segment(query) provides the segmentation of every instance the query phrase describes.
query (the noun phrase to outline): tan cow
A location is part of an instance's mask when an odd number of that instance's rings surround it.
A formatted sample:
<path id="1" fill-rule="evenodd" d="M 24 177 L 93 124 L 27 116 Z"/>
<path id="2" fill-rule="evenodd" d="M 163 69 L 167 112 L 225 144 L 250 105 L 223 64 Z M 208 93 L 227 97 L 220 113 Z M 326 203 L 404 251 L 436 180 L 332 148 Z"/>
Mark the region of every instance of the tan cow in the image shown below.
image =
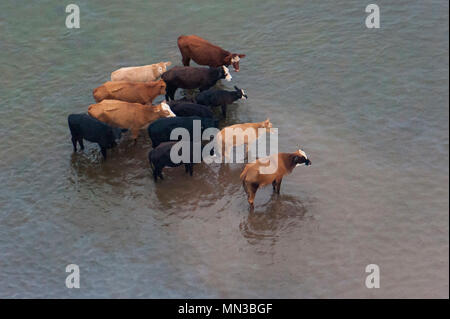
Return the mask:
<path id="1" fill-rule="evenodd" d="M 274 191 L 279 195 L 282 179 L 286 174 L 290 174 L 295 167 L 301 164 L 311 165 L 311 163 L 304 151 L 300 149 L 293 153 L 278 153 L 246 165 L 240 176 L 243 184 L 243 187 L 248 197 L 248 201 L 251 206 L 253 206 L 255 195 L 258 188 L 271 184 L 272 184 Z"/>
<path id="2" fill-rule="evenodd" d="M 135 142 L 141 129 L 145 129 L 149 124 L 158 119 L 164 117 L 174 117 L 175 115 L 171 110 L 169 106 L 164 102 L 158 105 L 152 106 L 126 102 L 117 100 L 104 100 L 99 103 L 90 105 L 88 111 L 89 115 L 99 120 L 112 126 L 130 130 L 133 138 Z"/>
<path id="3" fill-rule="evenodd" d="M 107 82 L 93 90 L 93 96 L 97 103 L 105 99 L 118 100 L 135 103 L 146 104 L 152 104 L 153 100 L 159 95 L 166 94 L 166 83 L 162 80 L 157 80 L 159 81 L 144 82 L 112 81 Z"/>
<path id="4" fill-rule="evenodd" d="M 171 65 L 170 61 L 166 62 L 162 62 L 150 65 L 130 67 L 124 67 L 117 70 L 111 73 L 111 81 L 122 81 L 143 82 L 154 81 L 158 79 L 163 73 L 167 71 L 167 67 Z"/>
<path id="5" fill-rule="evenodd" d="M 258 139 L 261 132 L 260 128 L 262 128 L 265 133 L 273 133 L 272 124 L 269 118 L 264 121 L 255 123 L 249 123 L 237 124 L 226 127 L 219 132 L 216 137 L 216 140 L 218 144 L 218 149 L 225 158 L 229 161 L 230 159 L 229 154 L 232 148 L 236 146 L 245 145 L 245 154 L 248 150 L 248 146 L 257 139 Z"/>

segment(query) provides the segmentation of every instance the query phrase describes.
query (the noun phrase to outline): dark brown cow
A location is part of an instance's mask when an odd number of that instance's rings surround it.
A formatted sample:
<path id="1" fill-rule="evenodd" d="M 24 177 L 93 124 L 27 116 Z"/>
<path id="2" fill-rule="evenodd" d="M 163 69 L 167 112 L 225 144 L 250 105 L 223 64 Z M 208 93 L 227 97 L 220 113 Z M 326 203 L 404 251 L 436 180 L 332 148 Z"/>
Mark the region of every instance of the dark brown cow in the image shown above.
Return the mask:
<path id="1" fill-rule="evenodd" d="M 235 71 L 239 73 L 239 60 L 247 55 L 243 54 L 232 53 L 221 48 L 196 35 L 191 35 L 185 36 L 183 35 L 178 38 L 178 44 L 182 57 L 182 62 L 184 66 L 189 66 L 190 61 L 191 59 L 198 64 L 213 67 L 226 66 L 233 65 Z"/>

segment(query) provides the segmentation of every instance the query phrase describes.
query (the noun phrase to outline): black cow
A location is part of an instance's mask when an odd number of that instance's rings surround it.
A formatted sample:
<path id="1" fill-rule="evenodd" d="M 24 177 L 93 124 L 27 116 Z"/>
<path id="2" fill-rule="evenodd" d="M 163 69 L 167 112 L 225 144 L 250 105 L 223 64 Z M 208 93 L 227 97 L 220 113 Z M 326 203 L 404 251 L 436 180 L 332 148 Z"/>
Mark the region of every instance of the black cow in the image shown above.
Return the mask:
<path id="1" fill-rule="evenodd" d="M 122 129 L 113 127 L 112 127 L 86 114 L 72 114 L 68 116 L 69 129 L 71 133 L 74 152 L 77 152 L 77 141 L 79 144 L 82 151 L 84 148 L 83 139 L 96 143 L 100 146 L 102 154 L 105 160 L 107 156 L 106 150 L 112 148 L 117 145 L 116 140 L 121 138 Z"/>
<path id="2" fill-rule="evenodd" d="M 195 99 L 192 97 L 188 97 L 186 96 L 182 98 L 177 100 L 166 101 L 167 104 L 171 107 L 177 104 L 182 103 L 195 103 Z"/>
<path id="3" fill-rule="evenodd" d="M 217 127 L 217 120 L 209 118 L 203 118 L 196 116 L 191 116 L 189 117 L 173 117 L 161 118 L 155 121 L 148 126 L 147 130 L 152 143 L 153 148 L 157 147 L 160 143 L 164 142 L 171 141 L 170 136 L 173 129 L 178 128 L 185 128 L 189 133 L 191 142 L 193 140 L 194 120 L 201 120 L 201 134 L 206 129 L 212 127 Z"/>
<path id="4" fill-rule="evenodd" d="M 193 116 L 197 116 L 205 118 L 213 118 L 213 114 L 210 108 L 207 106 L 199 104 L 191 103 L 176 103 L 175 105 L 171 106 L 171 110 L 175 113 L 176 116 L 185 117 Z"/>
<path id="5" fill-rule="evenodd" d="M 176 163 L 173 162 L 170 155 L 173 144 L 174 145 L 179 141 L 173 141 L 169 142 L 164 142 L 160 144 L 149 152 L 148 157 L 151 169 L 152 168 L 153 176 L 156 183 L 158 177 L 163 178 L 162 173 L 162 169 L 167 166 L 170 167 L 176 167 L 185 164 L 185 171 L 190 173 L 190 176 L 192 176 L 193 170 L 193 156 L 192 152 L 193 148 L 191 146 L 190 153 L 190 159 L 186 164 L 183 161 Z M 183 149 L 181 148 L 178 153 L 178 155 L 182 155 L 181 152 Z"/>
<path id="6" fill-rule="evenodd" d="M 231 91 L 212 89 L 205 91 L 199 93 L 196 98 L 196 102 L 200 104 L 207 105 L 213 107 L 221 106 L 222 110 L 222 113 L 225 118 L 226 115 L 227 105 L 230 104 L 239 99 L 247 99 L 247 94 L 241 89 L 234 85 L 235 91 Z"/>
<path id="7" fill-rule="evenodd" d="M 229 81 L 231 80 L 231 76 L 227 67 L 223 66 L 215 68 L 195 67 L 183 66 L 185 67 L 176 66 L 162 74 L 161 78 L 166 82 L 166 100 L 173 99 L 177 88 L 190 89 L 195 89 L 199 88 L 202 91 L 206 90 L 215 85 L 217 81 L 224 78 Z"/>

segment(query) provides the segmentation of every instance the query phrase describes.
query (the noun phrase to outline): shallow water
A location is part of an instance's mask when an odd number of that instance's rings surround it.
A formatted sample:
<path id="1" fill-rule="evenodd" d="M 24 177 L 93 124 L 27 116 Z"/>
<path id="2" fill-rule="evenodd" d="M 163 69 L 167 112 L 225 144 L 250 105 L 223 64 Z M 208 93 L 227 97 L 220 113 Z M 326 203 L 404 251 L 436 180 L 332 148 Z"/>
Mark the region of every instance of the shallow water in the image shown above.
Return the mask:
<path id="1" fill-rule="evenodd" d="M 358 298 L 449 297 L 449 187 L 448 1 L 376 1 L 381 10 L 381 29 L 370 30 L 365 27 L 365 5 L 359 1 L 196 1 L 191 6 L 174 1 L 136 1 L 126 6 L 123 1 L 80 1 L 81 29 L 65 29 L 65 5 L 57 1 L 1 1 L 0 6 L 0 201 L 0 297 L 269 297 L 292 298 L 354 297 Z M 93 101 L 92 89 L 108 79 L 111 71 L 123 66 L 148 64 L 166 60 L 181 64 L 176 39 L 181 34 L 198 34 L 232 51 L 247 54 L 231 83 L 223 82 L 222 87 L 244 87 L 250 99 L 230 106 L 227 118 L 221 125 L 261 121 L 268 117 L 279 130 L 279 151 L 294 151 L 299 143 L 313 161 L 312 167 L 300 167 L 282 181 L 281 196 L 272 195 L 271 186 L 257 192 L 255 210 L 250 212 L 238 177 L 243 165 L 196 165 L 192 179 L 180 168 L 164 170 L 165 180 L 154 185 L 146 158 L 151 146 L 145 131 L 134 146 L 127 135 L 104 163 L 97 145 L 88 143 L 85 152 L 73 154 L 66 120 L 69 113 L 85 112 Z M 365 288 L 365 265 L 373 263 L 380 265 L 381 289 Z M 81 289 L 65 288 L 65 266 L 72 263 L 80 265 Z"/>

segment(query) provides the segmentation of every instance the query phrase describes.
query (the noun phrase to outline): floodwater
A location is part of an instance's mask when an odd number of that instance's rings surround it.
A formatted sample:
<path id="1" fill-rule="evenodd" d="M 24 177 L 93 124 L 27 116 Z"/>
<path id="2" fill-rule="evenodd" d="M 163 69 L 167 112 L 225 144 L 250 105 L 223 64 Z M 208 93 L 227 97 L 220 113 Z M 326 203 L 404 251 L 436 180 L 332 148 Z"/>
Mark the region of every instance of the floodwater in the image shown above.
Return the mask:
<path id="1" fill-rule="evenodd" d="M 360 1 L 192 1 L 188 4 L 175 1 L 76 1 L 81 10 L 81 29 L 66 29 L 65 5 L 59 1 L 0 1 L 0 297 L 74 298 L 79 297 L 187 297 L 364 298 L 449 297 L 449 82 L 448 1 L 377 1 L 381 12 L 381 29 L 366 29 L 365 4 Z M 279 150 L 291 153 L 299 143 L 312 160 L 312 167 L 298 167 L 284 179 L 279 196 L 272 195 L 271 186 L 257 191 L 255 210 L 250 212 L 238 177 L 244 164 L 222 165 L 197 164 L 192 179 L 181 168 L 165 169 L 165 181 L 153 183 L 146 156 L 152 146 L 145 131 L 134 146 L 127 134 L 105 163 L 96 144 L 87 143 L 86 151 L 73 154 L 67 122 L 68 114 L 84 112 L 93 101 L 91 90 L 108 79 L 111 71 L 123 66 L 148 64 L 169 60 L 178 66 L 182 61 L 175 41 L 180 34 L 197 34 L 232 51 L 247 54 L 231 83 L 222 81 L 221 86 L 231 89 L 234 84 L 246 90 L 250 99 L 231 105 L 227 119 L 219 125 L 262 121 L 268 116 L 279 130 Z M 367 264 L 377 264 L 380 269 L 380 289 L 368 289 L 365 285 Z M 80 289 L 66 289 L 66 265 L 77 264 L 80 268 Z"/>

